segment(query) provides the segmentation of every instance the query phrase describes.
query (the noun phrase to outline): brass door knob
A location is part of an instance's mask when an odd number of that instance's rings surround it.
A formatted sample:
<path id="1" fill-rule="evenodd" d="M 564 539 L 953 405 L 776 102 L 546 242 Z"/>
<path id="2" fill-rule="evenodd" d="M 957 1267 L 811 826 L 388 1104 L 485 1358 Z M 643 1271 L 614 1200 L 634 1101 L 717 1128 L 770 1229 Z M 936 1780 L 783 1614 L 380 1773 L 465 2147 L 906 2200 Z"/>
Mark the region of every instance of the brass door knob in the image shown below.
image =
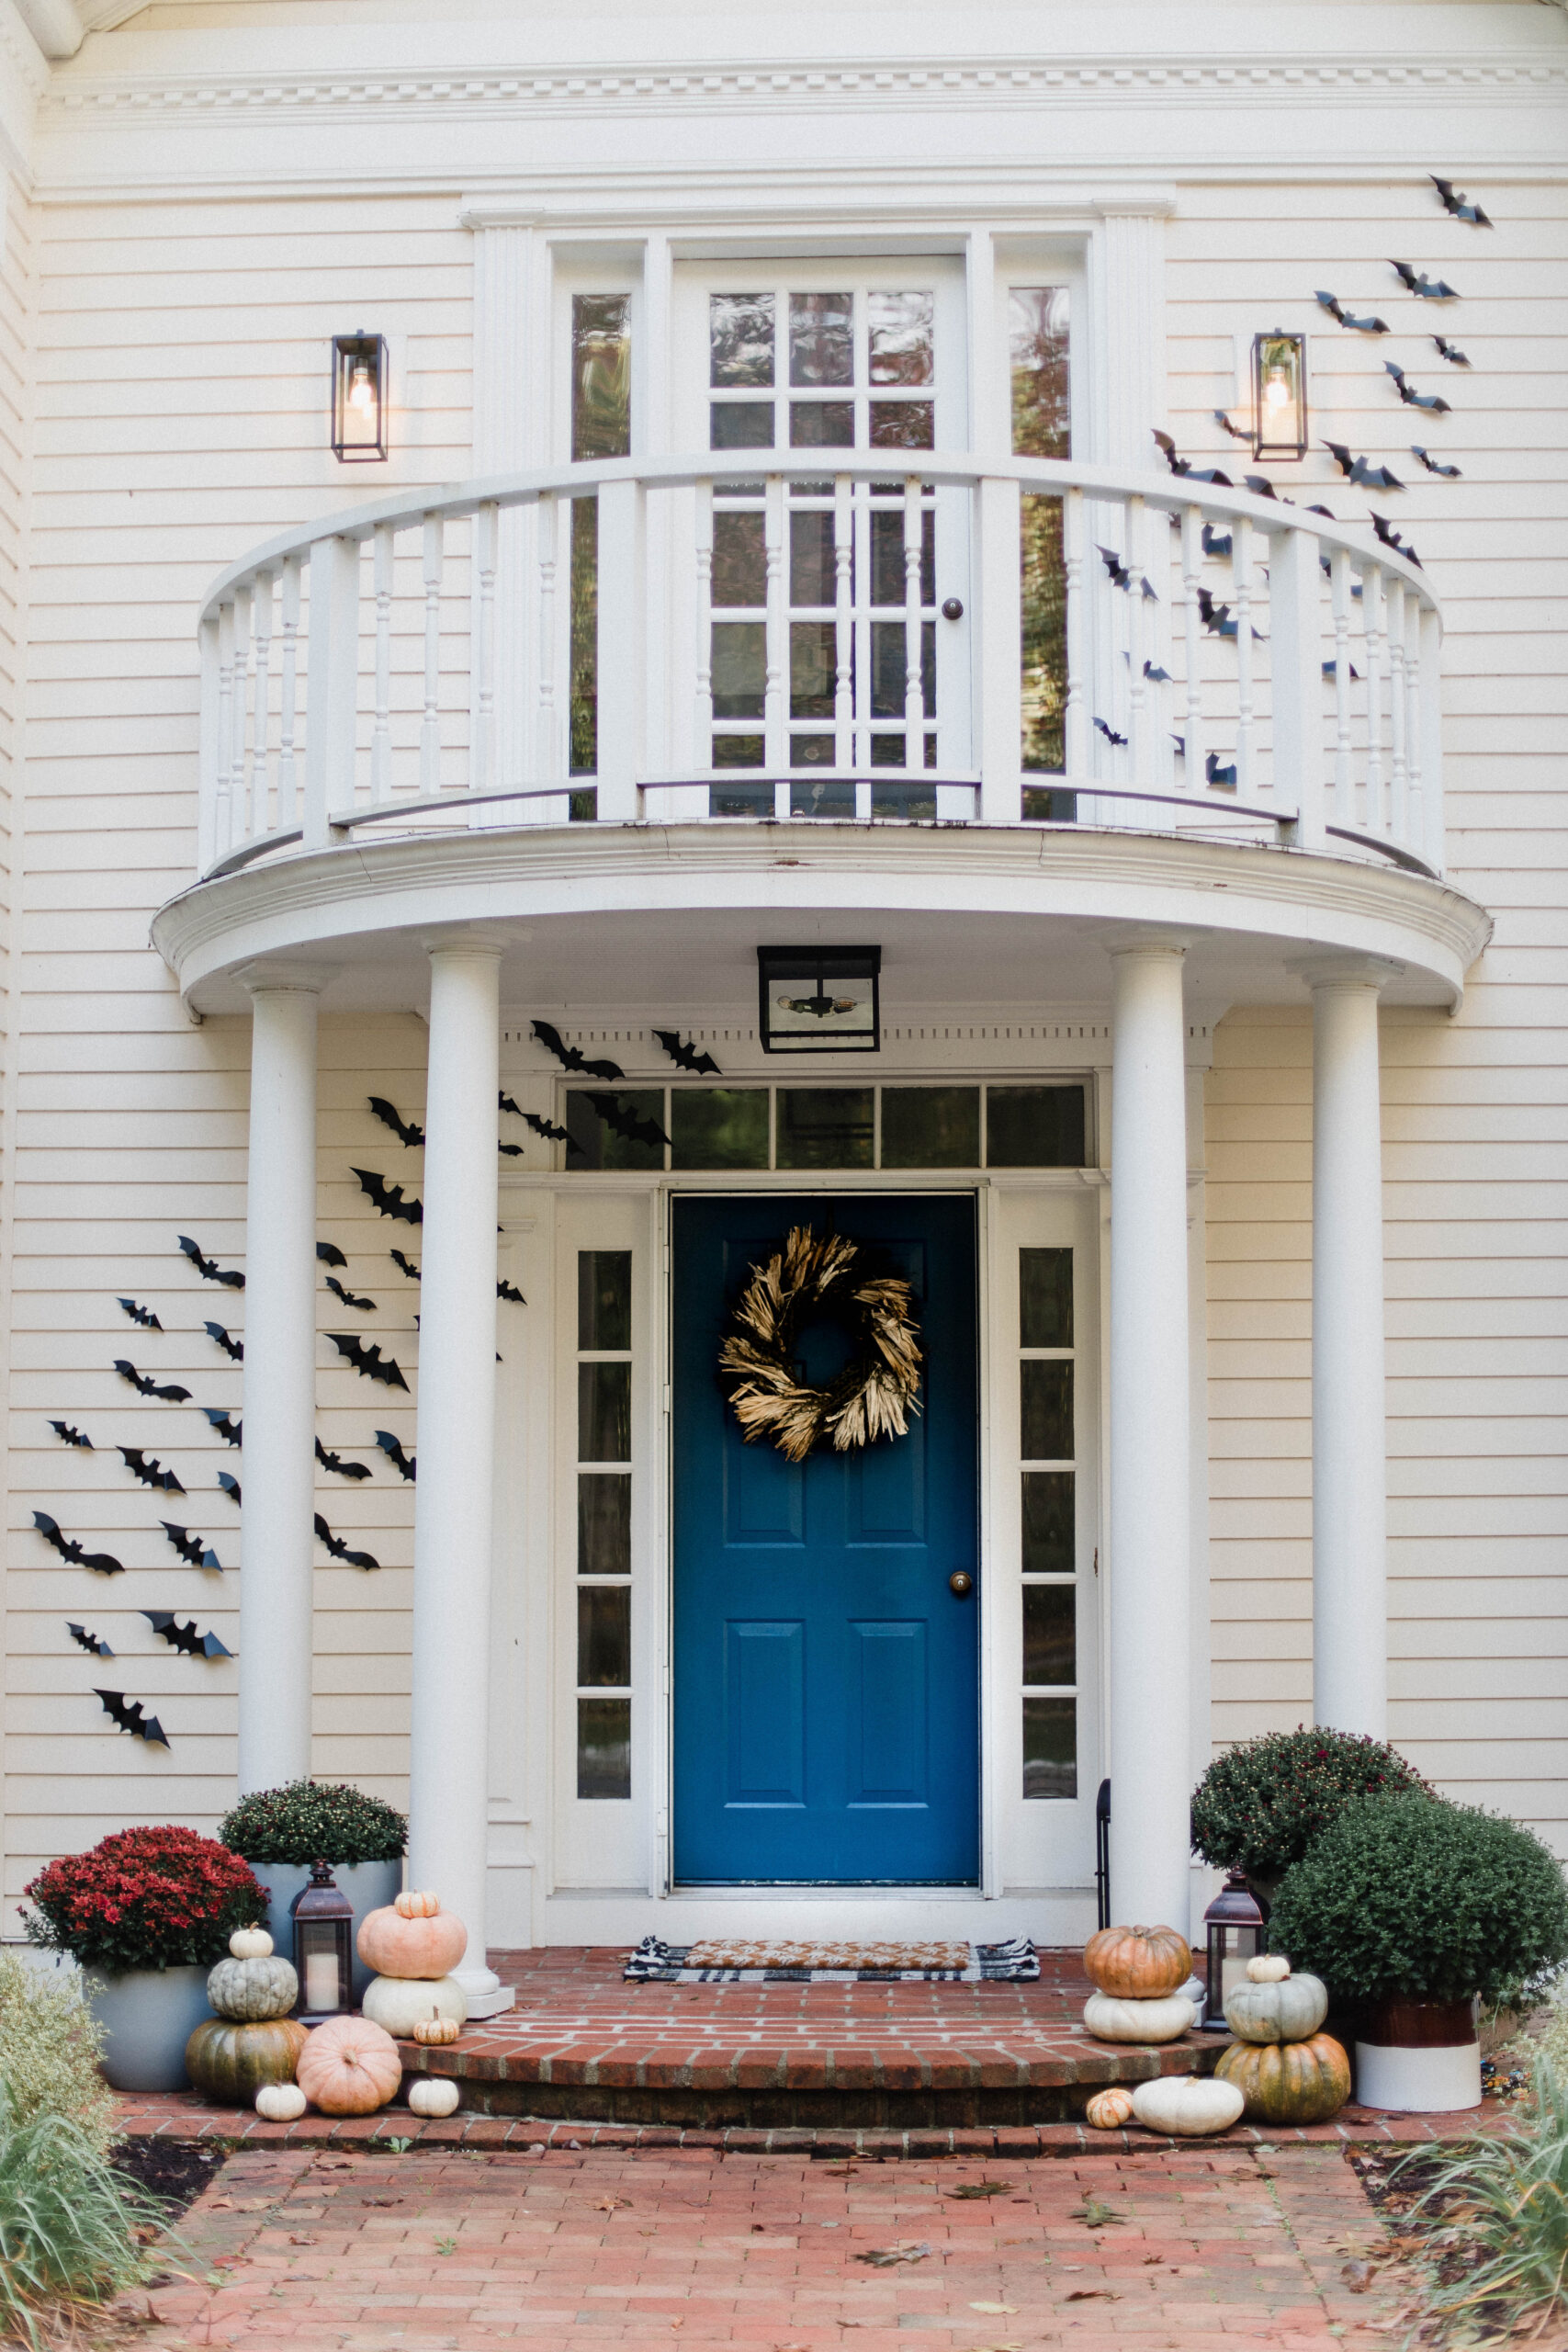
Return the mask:
<path id="1" fill-rule="evenodd" d="M 949 1577 L 949 1589 L 953 1595 L 961 1599 L 967 1597 L 973 1591 L 974 1579 L 967 1572 L 958 1571 Z"/>

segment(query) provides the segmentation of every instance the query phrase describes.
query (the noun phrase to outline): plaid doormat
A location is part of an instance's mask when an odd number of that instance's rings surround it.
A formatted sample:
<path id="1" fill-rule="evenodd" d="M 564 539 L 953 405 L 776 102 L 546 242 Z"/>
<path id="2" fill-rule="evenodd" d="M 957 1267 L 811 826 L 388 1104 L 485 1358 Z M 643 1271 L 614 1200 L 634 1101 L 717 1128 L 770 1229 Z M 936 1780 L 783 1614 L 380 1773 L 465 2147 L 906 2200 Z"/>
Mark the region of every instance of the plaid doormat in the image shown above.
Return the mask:
<path id="1" fill-rule="evenodd" d="M 854 1942 L 851 1941 L 705 1939 L 682 1948 L 650 1936 L 628 1954 L 624 1974 L 626 1981 L 697 1984 L 748 1983 L 960 1982 L 1031 1982 L 1040 1978 L 1040 1965 L 1032 1940 L 1021 1937 L 988 1946 L 959 1940 Z"/>

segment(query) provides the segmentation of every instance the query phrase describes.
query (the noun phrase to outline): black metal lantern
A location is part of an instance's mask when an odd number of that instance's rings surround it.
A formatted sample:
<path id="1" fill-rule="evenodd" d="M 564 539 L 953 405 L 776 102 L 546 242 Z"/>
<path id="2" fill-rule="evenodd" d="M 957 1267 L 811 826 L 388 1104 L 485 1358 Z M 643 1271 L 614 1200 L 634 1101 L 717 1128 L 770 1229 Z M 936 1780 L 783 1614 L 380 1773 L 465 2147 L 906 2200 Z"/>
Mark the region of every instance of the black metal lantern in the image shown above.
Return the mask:
<path id="1" fill-rule="evenodd" d="M 764 1051 L 774 1053 L 878 1051 L 879 1046 L 879 995 L 880 947 L 759 947 L 760 1035 Z"/>
<path id="2" fill-rule="evenodd" d="M 1225 2030 L 1224 2006 L 1228 1992 L 1245 1977 L 1247 1962 L 1264 1949 L 1265 1917 L 1243 1874 L 1232 1871 L 1223 1891 L 1209 1905 L 1204 1915 L 1207 1961 L 1207 1993 L 1201 2024 L 1206 2030 Z"/>
<path id="3" fill-rule="evenodd" d="M 372 462 L 387 460 L 387 414 L 389 382 L 388 347 L 384 338 L 361 333 L 333 339 L 332 421 L 332 449 L 341 462 Z"/>
<path id="4" fill-rule="evenodd" d="M 310 1883 L 298 1894 L 290 1907 L 294 1925 L 294 1963 L 300 1985 L 300 2018 L 311 2026 L 352 2008 L 353 1907 L 335 1884 L 329 1863 L 313 1862 Z"/>
<path id="5" fill-rule="evenodd" d="M 1278 331 L 1255 336 L 1252 350 L 1253 390 L 1253 452 L 1256 459 L 1299 460 L 1306 454 L 1308 440 L 1305 335 Z"/>

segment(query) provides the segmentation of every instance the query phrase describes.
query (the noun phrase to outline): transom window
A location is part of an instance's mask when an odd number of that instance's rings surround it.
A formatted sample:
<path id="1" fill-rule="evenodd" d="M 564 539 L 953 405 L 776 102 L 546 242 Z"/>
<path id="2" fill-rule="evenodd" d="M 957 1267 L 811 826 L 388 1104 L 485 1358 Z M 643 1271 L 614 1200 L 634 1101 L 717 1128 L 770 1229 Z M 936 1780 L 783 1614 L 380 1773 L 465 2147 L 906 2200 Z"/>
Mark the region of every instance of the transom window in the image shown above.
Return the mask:
<path id="1" fill-rule="evenodd" d="M 1085 1090 L 1081 1082 L 1040 1085 L 999 1081 L 992 1084 L 654 1087 L 566 1091 L 564 1166 L 569 1170 L 920 1170 L 1082 1166 L 1086 1150 Z"/>

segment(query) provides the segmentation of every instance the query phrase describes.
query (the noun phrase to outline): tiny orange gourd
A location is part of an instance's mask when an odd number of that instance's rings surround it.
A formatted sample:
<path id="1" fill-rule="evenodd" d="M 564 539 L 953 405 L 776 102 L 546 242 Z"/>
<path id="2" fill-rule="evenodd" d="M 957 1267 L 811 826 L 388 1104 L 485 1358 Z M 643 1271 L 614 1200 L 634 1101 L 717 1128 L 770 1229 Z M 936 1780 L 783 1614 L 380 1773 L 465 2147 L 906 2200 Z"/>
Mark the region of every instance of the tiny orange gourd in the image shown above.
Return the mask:
<path id="1" fill-rule="evenodd" d="M 1186 1982 L 1191 1971 L 1191 1954 L 1186 1937 L 1168 1926 L 1117 1926 L 1099 1930 L 1085 1946 L 1083 1964 L 1100 1992 L 1120 1998 L 1152 1999 L 1174 1993 Z"/>
<path id="2" fill-rule="evenodd" d="M 326 2115 L 355 2115 L 371 2113 L 391 2101 L 401 2081 L 401 2062 L 391 2036 L 370 2019 L 352 2014 L 333 2018 L 309 2034 L 295 2068 L 297 2082 L 311 2103 Z"/>
<path id="3" fill-rule="evenodd" d="M 412 2027 L 412 2038 L 416 2044 L 428 2047 L 443 2047 L 457 2042 L 461 2030 L 457 2019 L 433 2011 L 430 2018 L 417 2020 Z"/>
<path id="4" fill-rule="evenodd" d="M 434 1917 L 441 1911 L 440 1898 L 432 1891 L 404 1890 L 395 1897 L 394 1907 L 401 1917 L 412 1919 Z"/>
<path id="5" fill-rule="evenodd" d="M 1133 2091 L 1122 2086 L 1112 2086 L 1097 2093 L 1089 2098 L 1085 2110 L 1087 2122 L 1096 2130 L 1110 2130 L 1123 2126 L 1132 2120 L 1134 2113 Z"/>

